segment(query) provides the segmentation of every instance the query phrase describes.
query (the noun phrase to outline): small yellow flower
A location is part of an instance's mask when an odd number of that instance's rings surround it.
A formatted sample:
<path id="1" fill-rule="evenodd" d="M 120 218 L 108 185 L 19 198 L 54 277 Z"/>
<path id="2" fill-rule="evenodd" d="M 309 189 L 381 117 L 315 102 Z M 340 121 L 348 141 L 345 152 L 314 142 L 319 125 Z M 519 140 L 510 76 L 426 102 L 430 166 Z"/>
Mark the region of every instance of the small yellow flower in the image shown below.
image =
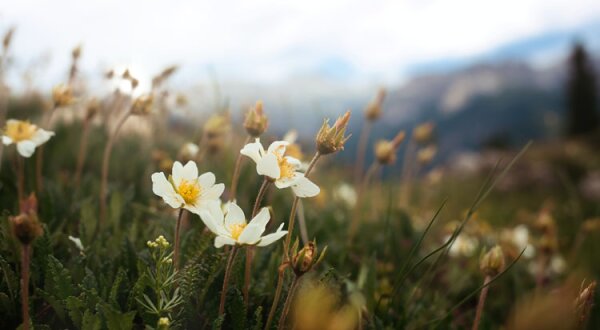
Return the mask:
<path id="1" fill-rule="evenodd" d="M 47 131 L 43 129 L 39 128 L 35 125 L 25 121 L 11 119 L 7 120 L 2 139 L 3 144 L 6 145 L 16 144 L 17 150 L 21 156 L 28 158 L 34 153 L 35 148 L 47 142 L 54 134 L 54 132 Z"/>

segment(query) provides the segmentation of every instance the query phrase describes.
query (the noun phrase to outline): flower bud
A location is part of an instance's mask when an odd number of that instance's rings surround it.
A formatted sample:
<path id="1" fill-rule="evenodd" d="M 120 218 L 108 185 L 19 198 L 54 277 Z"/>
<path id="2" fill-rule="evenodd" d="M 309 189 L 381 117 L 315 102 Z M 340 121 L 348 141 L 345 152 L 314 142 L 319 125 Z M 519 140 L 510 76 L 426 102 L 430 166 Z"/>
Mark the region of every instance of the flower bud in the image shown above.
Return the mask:
<path id="1" fill-rule="evenodd" d="M 8 30 L 4 36 L 3 41 L 3 47 L 5 53 L 8 48 L 9 48 L 14 34 L 15 28 L 13 27 Z"/>
<path id="2" fill-rule="evenodd" d="M 486 253 L 480 258 L 480 270 L 487 276 L 495 276 L 501 272 L 504 268 L 505 264 L 504 255 L 502 250 L 500 246 L 496 245 L 496 246 Z"/>
<path id="3" fill-rule="evenodd" d="M 317 149 L 321 155 L 334 153 L 343 149 L 346 142 L 350 137 L 350 135 L 344 137 L 350 117 L 350 111 L 347 111 L 345 114 L 337 119 L 333 126 L 329 126 L 328 120 L 326 119 L 323 124 L 316 137 L 316 141 Z"/>
<path id="4" fill-rule="evenodd" d="M 73 60 L 78 60 L 81 55 L 82 48 L 81 45 L 79 45 L 73 49 L 72 52 L 72 56 Z"/>
<path id="5" fill-rule="evenodd" d="M 326 251 L 328 247 L 326 247 L 317 258 L 318 250 L 317 245 L 315 241 L 308 242 L 302 249 L 297 252 L 298 242 L 297 240 L 292 247 L 292 251 L 297 251 L 291 258 L 291 264 L 292 268 L 297 276 L 301 276 L 309 271 L 323 259 Z"/>
<path id="6" fill-rule="evenodd" d="M 196 157 L 198 154 L 199 150 L 199 146 L 193 143 L 189 142 L 184 144 L 181 148 L 179 152 L 179 159 L 185 162 L 196 159 Z"/>
<path id="7" fill-rule="evenodd" d="M 58 108 L 72 104 L 74 100 L 71 88 L 66 85 L 61 84 L 54 87 L 52 91 L 52 95 L 54 107 Z"/>
<path id="8" fill-rule="evenodd" d="M 381 116 L 382 112 L 383 101 L 384 101 L 386 93 L 385 89 L 380 89 L 375 99 L 369 103 L 366 109 L 365 110 L 365 118 L 370 121 L 374 121 L 376 120 Z"/>
<path id="9" fill-rule="evenodd" d="M 168 317 L 160 317 L 157 324 L 157 329 L 164 330 L 165 330 L 169 329 L 170 325 L 170 321 Z"/>
<path id="10" fill-rule="evenodd" d="M 396 160 L 396 151 L 405 138 L 405 132 L 401 130 L 391 141 L 387 140 L 382 140 L 378 141 L 375 145 L 375 156 L 378 162 L 383 165 L 393 164 Z"/>
<path id="11" fill-rule="evenodd" d="M 152 112 L 153 104 L 153 99 L 152 95 L 148 94 L 149 95 L 143 95 L 136 98 L 131 106 L 131 110 L 132 114 L 137 115 L 147 115 L 151 113 Z"/>
<path id="12" fill-rule="evenodd" d="M 257 101 L 254 107 L 252 107 L 247 111 L 244 123 L 244 126 L 248 134 L 253 137 L 258 137 L 266 131 L 269 122 L 263 111 L 263 105 L 262 101 Z"/>
<path id="13" fill-rule="evenodd" d="M 20 205 L 21 213 L 18 215 L 9 217 L 11 227 L 13 234 L 23 245 L 27 245 L 43 234 L 43 229 L 37 215 L 37 200 L 34 194 L 32 194 L 26 199 L 20 201 Z"/>
<path id="14" fill-rule="evenodd" d="M 85 114 L 86 120 L 90 120 L 94 118 L 101 110 L 101 105 L 96 98 L 93 98 L 87 103 L 86 108 L 86 112 Z"/>
<path id="15" fill-rule="evenodd" d="M 588 319 L 590 315 L 591 310 L 594 304 L 594 297 L 596 286 L 597 285 L 596 281 L 593 281 L 586 286 L 584 286 L 582 282 L 582 287 L 579 294 L 575 300 L 575 310 L 578 318 L 579 324 L 584 324 Z"/>
<path id="16" fill-rule="evenodd" d="M 413 137 L 416 142 L 420 144 L 424 144 L 430 142 L 433 136 L 434 124 L 431 122 L 426 122 L 422 124 L 421 124 L 416 127 L 415 128 L 413 132 Z"/>
<path id="17" fill-rule="evenodd" d="M 430 163 L 433 159 L 435 156 L 437 152 L 437 148 L 435 147 L 436 146 L 430 145 L 418 151 L 417 156 L 417 160 L 421 165 L 425 165 Z"/>

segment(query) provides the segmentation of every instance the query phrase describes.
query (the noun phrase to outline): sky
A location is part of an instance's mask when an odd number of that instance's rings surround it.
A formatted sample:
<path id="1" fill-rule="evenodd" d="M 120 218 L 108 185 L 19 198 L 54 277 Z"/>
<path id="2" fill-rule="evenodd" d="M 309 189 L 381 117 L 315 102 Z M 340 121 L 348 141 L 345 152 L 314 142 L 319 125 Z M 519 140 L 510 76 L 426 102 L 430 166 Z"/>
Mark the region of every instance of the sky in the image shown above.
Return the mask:
<path id="1" fill-rule="evenodd" d="M 150 76 L 171 63 L 182 66 L 181 80 L 189 82 L 206 77 L 208 72 L 218 75 L 219 79 L 276 84 L 289 78 L 322 73 L 335 74 L 342 72 L 342 78 L 392 82 L 404 79 L 414 65 L 448 59 L 476 57 L 508 43 L 552 31 L 573 29 L 600 19 L 600 0 L 428 0 L 362 1 L 320 0 L 285 1 L 269 0 L 245 1 L 71 0 L 7 0 L 0 5 L 0 32 L 13 25 L 17 28 L 13 50 L 17 70 L 35 63 L 49 63 L 42 80 L 63 76 L 68 66 L 70 50 L 80 43 L 83 47 L 82 65 L 89 74 L 95 74 L 115 66 L 130 66 L 142 76 Z"/>

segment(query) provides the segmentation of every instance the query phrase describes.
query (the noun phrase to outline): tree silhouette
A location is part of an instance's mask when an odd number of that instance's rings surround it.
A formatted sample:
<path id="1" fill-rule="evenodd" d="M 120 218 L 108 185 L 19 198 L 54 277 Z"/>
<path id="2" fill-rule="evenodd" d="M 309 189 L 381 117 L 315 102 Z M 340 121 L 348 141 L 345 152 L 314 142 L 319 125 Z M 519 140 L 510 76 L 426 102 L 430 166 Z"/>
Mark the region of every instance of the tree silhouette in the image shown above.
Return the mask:
<path id="1" fill-rule="evenodd" d="M 597 101 L 594 71 L 588 55 L 584 47 L 581 43 L 576 43 L 573 48 L 569 61 L 569 77 L 567 89 L 568 114 L 567 131 L 568 136 L 575 136 L 592 132 L 598 128 L 599 124 L 599 120 L 596 106 Z"/>

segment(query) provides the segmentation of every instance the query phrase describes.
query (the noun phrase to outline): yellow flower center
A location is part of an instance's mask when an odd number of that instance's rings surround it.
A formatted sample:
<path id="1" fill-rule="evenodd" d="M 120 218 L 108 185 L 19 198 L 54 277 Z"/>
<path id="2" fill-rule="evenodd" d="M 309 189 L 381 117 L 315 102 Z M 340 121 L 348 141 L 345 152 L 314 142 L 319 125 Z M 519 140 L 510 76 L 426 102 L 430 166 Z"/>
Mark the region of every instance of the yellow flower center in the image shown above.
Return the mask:
<path id="1" fill-rule="evenodd" d="M 21 141 L 28 140 L 35 134 L 37 128 L 36 126 L 25 121 L 10 121 L 7 125 L 4 134 L 12 139 L 16 143 Z"/>
<path id="2" fill-rule="evenodd" d="M 194 204 L 199 196 L 201 191 L 201 187 L 195 182 L 190 182 L 186 180 L 182 180 L 177 189 L 180 196 L 182 196 L 186 204 Z"/>
<path id="3" fill-rule="evenodd" d="M 294 166 L 288 162 L 286 158 L 281 156 L 277 155 L 278 165 L 280 169 L 280 178 L 292 178 L 294 174 Z"/>
<path id="4" fill-rule="evenodd" d="M 231 236 L 236 242 L 243 231 L 247 224 L 243 223 L 245 224 L 236 224 L 230 225 L 230 230 Z"/>

